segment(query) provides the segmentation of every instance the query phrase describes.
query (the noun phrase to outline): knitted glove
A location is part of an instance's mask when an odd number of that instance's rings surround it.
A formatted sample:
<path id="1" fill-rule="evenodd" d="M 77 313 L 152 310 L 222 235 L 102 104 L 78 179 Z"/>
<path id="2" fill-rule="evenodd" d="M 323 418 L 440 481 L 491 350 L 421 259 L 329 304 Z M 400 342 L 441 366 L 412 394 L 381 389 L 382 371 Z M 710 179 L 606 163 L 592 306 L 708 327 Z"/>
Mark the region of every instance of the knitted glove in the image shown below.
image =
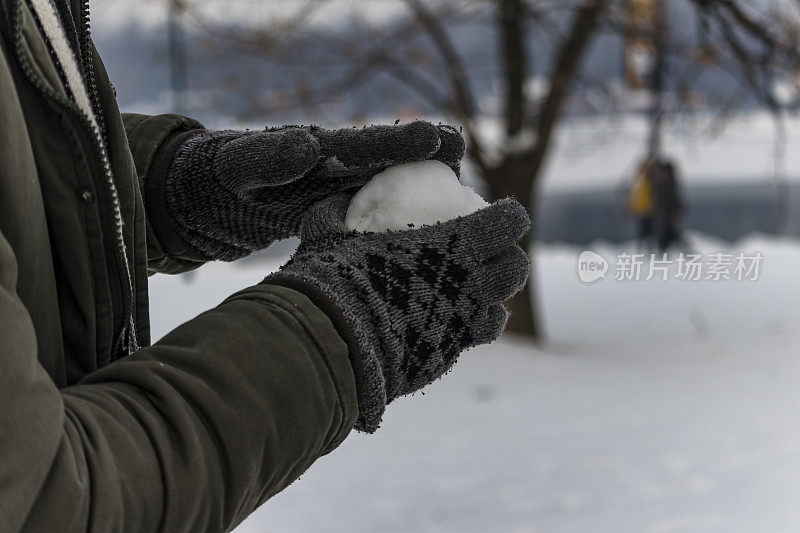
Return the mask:
<path id="1" fill-rule="evenodd" d="M 300 247 L 281 271 L 266 278 L 264 282 L 290 287 L 304 293 L 324 310 L 337 309 L 350 329 L 337 328 L 350 346 L 358 392 L 359 414 L 356 429 L 372 433 L 378 428 L 386 405 L 397 397 L 417 391 L 451 369 L 461 350 L 498 339 L 509 316 L 502 303 L 523 287 L 529 275 L 530 259 L 516 243 L 530 229 L 530 220 L 524 208 L 513 199 L 504 199 L 472 214 L 435 225 L 407 231 L 376 233 L 347 232 L 344 223 L 350 195 L 338 195 L 317 203 L 308 213 L 303 223 Z"/>
<path id="2" fill-rule="evenodd" d="M 165 183 L 166 203 L 181 238 L 210 259 L 235 260 L 270 245 L 274 241 L 298 234 L 303 214 L 314 203 L 326 197 L 362 186 L 377 173 L 392 165 L 437 158 L 458 172 L 464 152 L 464 140 L 454 128 L 420 121 L 401 126 L 375 126 L 356 129 L 327 130 L 319 127 L 288 127 L 252 132 L 226 131 L 214 132 L 206 131 L 189 137 L 177 151 Z"/>

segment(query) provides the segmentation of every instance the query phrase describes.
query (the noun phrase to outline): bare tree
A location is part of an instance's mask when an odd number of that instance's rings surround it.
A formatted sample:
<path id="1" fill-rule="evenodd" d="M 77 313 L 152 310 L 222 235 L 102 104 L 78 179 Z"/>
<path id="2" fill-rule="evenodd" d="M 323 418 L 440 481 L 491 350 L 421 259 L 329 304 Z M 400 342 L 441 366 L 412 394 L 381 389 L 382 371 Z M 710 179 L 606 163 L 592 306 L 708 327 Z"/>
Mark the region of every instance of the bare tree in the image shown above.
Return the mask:
<path id="1" fill-rule="evenodd" d="M 263 116 L 292 107 L 308 109 L 343 98 L 364 82 L 379 75 L 391 78 L 397 87 L 417 97 L 461 126 L 468 144 L 469 158 L 494 198 L 514 196 L 529 210 L 536 205 L 539 177 L 549 151 L 555 127 L 565 111 L 573 85 L 583 78 L 582 60 L 597 36 L 604 34 L 628 35 L 632 31 L 641 32 L 640 38 L 652 40 L 657 51 L 652 88 L 657 95 L 650 146 L 655 149 L 666 107 L 660 96 L 666 91 L 687 91 L 711 68 L 727 73 L 734 82 L 736 97 L 756 99 L 779 115 L 781 107 L 773 92 L 772 82 L 779 76 L 795 76 L 800 68 L 797 9 L 787 14 L 766 1 L 753 8 L 752 3 L 735 0 L 679 0 L 698 23 L 695 33 L 673 32 L 667 20 L 670 9 L 679 2 L 665 2 L 656 24 L 632 29 L 625 21 L 631 2 L 644 0 L 404 0 L 408 14 L 389 29 L 377 30 L 354 22 L 354 32 L 313 37 L 328 39 L 326 50 L 348 67 L 333 78 L 311 84 L 300 74 L 287 89 L 265 96 L 244 92 L 249 112 Z M 305 73 L 324 66 L 325 61 L 304 55 L 302 26 L 326 1 L 310 0 L 299 7 L 295 16 L 276 26 L 234 32 L 222 30 L 194 11 L 194 21 L 214 37 L 214 47 L 260 57 L 269 63 L 286 62 L 307 67 Z M 487 60 L 498 66 L 503 89 L 500 117 L 503 140 L 499 142 L 487 140 L 480 122 L 486 118 L 476 99 L 475 79 L 450 30 L 452 24 L 488 16 L 498 38 L 494 57 Z M 533 302 L 533 283 L 508 303 L 512 316 L 507 330 L 537 338 L 542 334 Z M 546 90 L 542 96 L 526 90 L 531 76 L 531 32 L 543 41 L 535 61 L 546 66 Z M 646 0 L 658 5 L 665 0 Z M 193 4 L 184 2 L 191 13 Z"/>

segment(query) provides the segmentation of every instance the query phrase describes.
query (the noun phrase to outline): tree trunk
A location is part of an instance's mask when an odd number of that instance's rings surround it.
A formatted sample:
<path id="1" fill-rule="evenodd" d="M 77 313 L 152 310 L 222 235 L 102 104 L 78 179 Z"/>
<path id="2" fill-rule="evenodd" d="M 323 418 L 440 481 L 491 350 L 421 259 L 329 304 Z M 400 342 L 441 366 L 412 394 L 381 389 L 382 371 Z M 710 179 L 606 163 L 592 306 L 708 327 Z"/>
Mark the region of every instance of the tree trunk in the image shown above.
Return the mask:
<path id="1" fill-rule="evenodd" d="M 534 146 L 526 152 L 507 154 L 499 164 L 491 168 L 484 169 L 484 176 L 493 199 L 514 196 L 532 214 L 533 196 L 543 164 L 549 148 L 553 130 L 560 115 L 568 89 L 579 68 L 582 57 L 595 33 L 600 15 L 608 4 L 608 0 L 587 0 L 576 12 L 566 39 L 562 42 L 550 80 L 550 89 L 539 111 L 538 120 L 534 128 L 536 139 Z M 507 96 L 506 119 L 506 131 L 513 134 L 519 125 L 516 120 L 524 111 L 524 102 L 519 100 L 524 65 L 515 64 L 525 59 L 523 36 L 519 22 L 515 24 L 509 13 L 523 8 L 518 0 L 500 0 L 500 26 L 503 33 L 502 47 L 505 67 L 505 80 L 509 87 Z M 506 331 L 523 335 L 541 342 L 543 334 L 538 314 L 534 304 L 533 271 L 531 278 L 525 288 L 505 304 L 512 313 Z M 529 255 L 531 238 L 519 243 Z"/>
<path id="2" fill-rule="evenodd" d="M 657 0 L 655 6 L 655 13 L 652 20 L 653 32 L 653 43 L 655 59 L 651 76 L 651 91 L 653 100 L 650 115 L 650 131 L 648 143 L 648 156 L 651 160 L 661 155 L 661 133 L 664 109 L 664 86 L 666 75 L 666 18 L 667 12 L 664 8 L 662 0 Z"/>
<path id="3" fill-rule="evenodd" d="M 486 177 L 492 199 L 514 196 L 530 214 L 533 203 L 533 182 L 527 160 L 508 156 L 498 167 L 491 169 Z M 505 304 L 511 314 L 506 331 L 526 336 L 538 341 L 542 341 L 542 331 L 534 298 L 533 277 L 536 271 L 532 268 L 532 274 L 523 290 Z M 530 235 L 518 243 L 530 257 L 532 239 Z"/>

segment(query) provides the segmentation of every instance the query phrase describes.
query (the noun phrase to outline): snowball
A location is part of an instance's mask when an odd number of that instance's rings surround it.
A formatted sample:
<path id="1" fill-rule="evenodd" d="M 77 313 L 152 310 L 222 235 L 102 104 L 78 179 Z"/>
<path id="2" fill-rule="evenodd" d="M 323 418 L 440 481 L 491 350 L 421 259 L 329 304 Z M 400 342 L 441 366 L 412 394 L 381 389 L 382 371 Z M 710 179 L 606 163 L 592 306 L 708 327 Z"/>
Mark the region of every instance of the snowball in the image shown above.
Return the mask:
<path id="1" fill-rule="evenodd" d="M 453 170 L 442 162 L 432 160 L 393 166 L 378 174 L 359 190 L 350 203 L 345 222 L 347 229 L 362 232 L 382 232 L 388 230 L 407 230 L 424 225 L 430 225 L 470 214 L 489 205 L 471 188 L 460 184 Z"/>

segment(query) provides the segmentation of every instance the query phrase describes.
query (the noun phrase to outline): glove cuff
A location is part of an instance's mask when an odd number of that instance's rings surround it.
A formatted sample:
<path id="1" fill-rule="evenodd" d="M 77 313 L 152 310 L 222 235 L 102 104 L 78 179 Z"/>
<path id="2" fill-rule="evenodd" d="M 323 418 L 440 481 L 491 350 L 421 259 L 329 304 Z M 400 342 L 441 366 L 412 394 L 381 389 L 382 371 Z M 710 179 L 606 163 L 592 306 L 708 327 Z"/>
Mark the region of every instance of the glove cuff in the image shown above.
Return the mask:
<path id="1" fill-rule="evenodd" d="M 174 133 L 164 141 L 155 153 L 144 184 L 143 192 L 148 221 L 160 246 L 167 255 L 186 261 L 192 261 L 201 264 L 210 259 L 197 250 L 181 236 L 174 218 L 170 213 L 166 196 L 166 186 L 175 157 L 181 146 L 189 139 L 203 133 L 204 129 L 193 129 Z"/>
<path id="2" fill-rule="evenodd" d="M 213 222 L 223 217 L 219 214 L 208 211 L 235 208 L 232 202 L 227 206 L 211 200 L 223 197 L 222 184 L 215 178 L 213 161 L 218 151 L 228 142 L 247 133 L 232 131 L 212 132 L 206 131 L 185 139 L 176 152 L 164 184 L 164 195 L 166 206 L 177 227 L 176 233 L 206 258 L 228 261 L 232 261 L 249 255 L 253 250 L 238 243 L 231 242 L 228 232 Z M 242 213 L 229 213 L 229 218 L 236 220 L 245 229 L 249 228 L 252 221 L 242 220 Z"/>
<path id="3" fill-rule="evenodd" d="M 266 277 L 261 283 L 283 286 L 298 291 L 310 299 L 332 322 L 336 330 L 347 345 L 356 383 L 359 415 L 354 429 L 368 433 L 374 433 L 378 428 L 388 402 L 383 372 L 369 340 L 375 334 L 370 334 L 366 325 L 353 311 L 353 306 L 343 302 L 338 294 L 328 285 L 304 273 L 294 272 L 289 273 L 279 272 Z"/>

